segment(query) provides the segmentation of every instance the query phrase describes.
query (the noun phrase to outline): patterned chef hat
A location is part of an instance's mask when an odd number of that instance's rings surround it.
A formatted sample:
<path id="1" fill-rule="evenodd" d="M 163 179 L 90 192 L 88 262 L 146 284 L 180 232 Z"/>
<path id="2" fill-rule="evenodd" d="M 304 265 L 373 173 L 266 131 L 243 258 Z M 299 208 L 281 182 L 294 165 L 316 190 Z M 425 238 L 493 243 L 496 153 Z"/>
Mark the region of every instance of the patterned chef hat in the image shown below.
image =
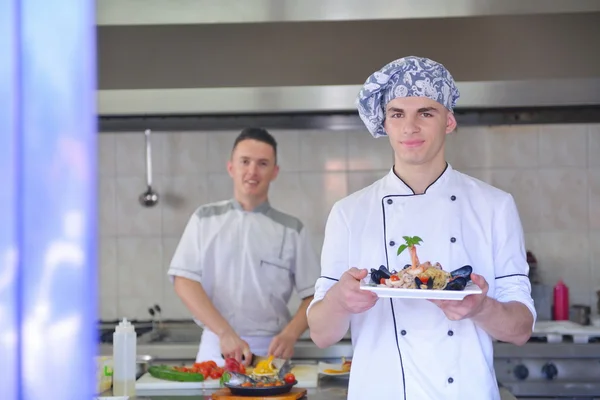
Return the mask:
<path id="1" fill-rule="evenodd" d="M 424 57 L 409 56 L 391 62 L 378 71 L 369 76 L 359 94 L 356 102 L 360 117 L 371 134 L 376 138 L 387 135 L 383 129 L 383 124 L 385 117 L 385 108 L 388 102 L 398 97 L 409 97 L 413 96 L 426 97 L 438 102 L 446 107 L 449 111 L 453 111 L 460 94 L 449 71 L 441 64 Z"/>

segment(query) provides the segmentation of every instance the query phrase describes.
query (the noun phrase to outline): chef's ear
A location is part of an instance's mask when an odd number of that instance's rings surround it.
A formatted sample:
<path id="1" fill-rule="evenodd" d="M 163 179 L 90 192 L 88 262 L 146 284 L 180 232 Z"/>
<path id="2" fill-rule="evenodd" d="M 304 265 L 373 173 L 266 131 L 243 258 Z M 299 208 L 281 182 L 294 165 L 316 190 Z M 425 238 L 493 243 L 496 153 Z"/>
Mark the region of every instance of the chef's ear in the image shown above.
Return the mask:
<path id="1" fill-rule="evenodd" d="M 456 129 L 457 125 L 457 121 L 456 120 L 453 112 L 448 112 L 447 115 L 446 130 L 446 134 L 448 134 L 452 132 Z"/>
<path id="2" fill-rule="evenodd" d="M 278 176 L 280 169 L 279 164 L 276 164 L 274 167 L 274 169 L 273 174 L 271 178 L 271 182 L 276 180 L 276 179 Z"/>
<path id="3" fill-rule="evenodd" d="M 231 158 L 227 163 L 227 171 L 229 175 L 229 176 L 233 178 L 233 171 L 232 173 L 233 165 Z"/>

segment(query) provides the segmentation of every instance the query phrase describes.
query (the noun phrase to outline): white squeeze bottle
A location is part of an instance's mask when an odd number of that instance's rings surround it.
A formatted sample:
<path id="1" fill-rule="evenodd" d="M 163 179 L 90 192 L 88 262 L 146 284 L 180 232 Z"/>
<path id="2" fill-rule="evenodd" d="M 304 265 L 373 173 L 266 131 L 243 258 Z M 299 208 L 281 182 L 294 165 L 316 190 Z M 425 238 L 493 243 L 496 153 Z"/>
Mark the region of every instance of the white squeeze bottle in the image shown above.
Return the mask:
<path id="1" fill-rule="evenodd" d="M 137 338 L 134 327 L 125 317 L 116 328 L 113 334 L 113 396 L 135 396 L 136 370 L 136 360 L 137 356 L 136 352 Z"/>

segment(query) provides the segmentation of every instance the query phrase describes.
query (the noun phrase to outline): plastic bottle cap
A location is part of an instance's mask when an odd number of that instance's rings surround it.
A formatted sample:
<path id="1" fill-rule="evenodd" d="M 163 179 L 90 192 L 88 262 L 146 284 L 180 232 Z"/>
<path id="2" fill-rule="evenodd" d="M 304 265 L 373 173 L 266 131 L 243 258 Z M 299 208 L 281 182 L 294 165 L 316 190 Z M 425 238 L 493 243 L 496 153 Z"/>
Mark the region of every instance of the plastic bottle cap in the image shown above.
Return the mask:
<path id="1" fill-rule="evenodd" d="M 123 319 L 115 329 L 116 332 L 135 332 L 134 326 L 125 318 L 123 318 Z"/>

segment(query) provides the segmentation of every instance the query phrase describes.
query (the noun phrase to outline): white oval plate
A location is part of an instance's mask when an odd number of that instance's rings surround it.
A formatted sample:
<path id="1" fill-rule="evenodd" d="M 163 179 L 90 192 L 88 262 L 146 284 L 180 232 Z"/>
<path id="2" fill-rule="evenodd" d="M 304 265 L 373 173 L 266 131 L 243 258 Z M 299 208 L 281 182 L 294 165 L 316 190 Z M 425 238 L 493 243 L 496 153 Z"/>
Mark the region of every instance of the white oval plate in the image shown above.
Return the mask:
<path id="1" fill-rule="evenodd" d="M 360 289 L 375 292 L 379 297 L 386 298 L 422 299 L 435 300 L 463 300 L 467 295 L 476 294 L 481 294 L 482 290 L 476 285 L 471 282 L 468 283 L 464 290 L 460 291 L 443 290 L 421 289 L 392 288 L 382 285 L 366 284 L 362 281 L 361 284 Z"/>
<path id="2" fill-rule="evenodd" d="M 332 364 L 323 362 L 319 362 L 318 365 L 318 370 L 319 374 L 325 375 L 328 376 L 340 376 L 344 377 L 350 375 L 350 372 L 338 373 L 333 373 L 325 372 L 326 369 L 341 370 L 342 366 L 342 364 Z"/>

